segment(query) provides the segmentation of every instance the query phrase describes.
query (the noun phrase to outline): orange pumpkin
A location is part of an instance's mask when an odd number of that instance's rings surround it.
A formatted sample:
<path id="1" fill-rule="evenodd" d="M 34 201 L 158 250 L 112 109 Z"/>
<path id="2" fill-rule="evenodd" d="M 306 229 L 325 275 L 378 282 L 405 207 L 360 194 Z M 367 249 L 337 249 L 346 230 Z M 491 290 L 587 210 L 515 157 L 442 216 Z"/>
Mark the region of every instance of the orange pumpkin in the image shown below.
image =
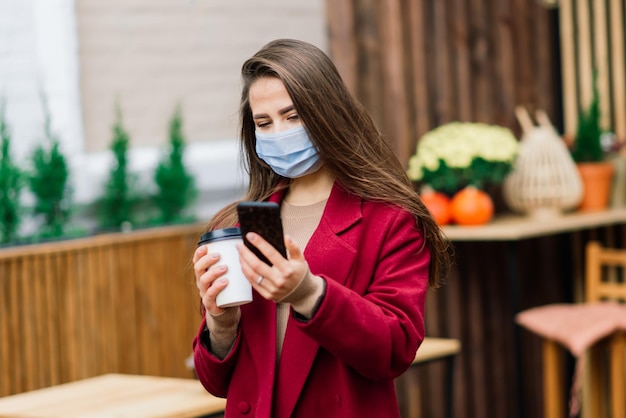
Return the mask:
<path id="1" fill-rule="evenodd" d="M 451 201 L 451 208 L 452 220 L 459 225 L 481 225 L 489 222 L 492 218 L 494 214 L 494 206 L 491 197 L 485 192 L 474 187 L 468 186 L 455 194 Z"/>
<path id="2" fill-rule="evenodd" d="M 447 225 L 451 220 L 451 209 L 450 198 L 445 194 L 432 190 L 422 191 L 421 197 L 422 201 L 431 213 L 439 225 Z"/>

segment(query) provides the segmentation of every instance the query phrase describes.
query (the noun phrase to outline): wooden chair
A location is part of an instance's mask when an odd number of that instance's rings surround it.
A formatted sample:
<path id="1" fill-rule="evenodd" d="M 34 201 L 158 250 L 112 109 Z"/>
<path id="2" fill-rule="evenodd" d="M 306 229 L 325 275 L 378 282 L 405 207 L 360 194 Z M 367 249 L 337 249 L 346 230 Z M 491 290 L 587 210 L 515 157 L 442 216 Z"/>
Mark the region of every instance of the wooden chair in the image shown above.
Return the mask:
<path id="1" fill-rule="evenodd" d="M 593 241 L 587 245 L 586 252 L 585 298 L 587 302 L 616 301 L 626 304 L 626 249 L 604 248 L 597 242 Z M 610 389 L 610 408 L 612 418 L 626 418 L 626 329 L 614 333 L 608 338 Z M 590 372 L 589 382 L 591 391 L 592 417 L 599 417 L 606 413 L 601 402 L 603 385 L 602 366 L 603 356 L 598 351 L 592 349 L 589 368 Z"/>
<path id="2" fill-rule="evenodd" d="M 561 418 L 565 416 L 565 380 L 562 365 L 563 346 L 567 345 L 574 354 L 581 355 L 586 354 L 586 358 L 589 362 L 585 370 L 588 375 L 579 377 L 588 387 L 589 412 L 592 418 L 608 417 L 615 418 L 626 418 L 626 305 L 616 305 L 626 303 L 626 249 L 604 248 L 597 242 L 593 241 L 586 245 L 585 294 L 585 304 L 556 304 L 527 310 L 518 315 L 518 323 L 543 337 L 543 353 L 544 414 L 545 418 Z M 559 326 L 568 328 L 568 324 L 575 332 L 560 330 Z M 575 331 L 580 333 L 580 338 L 576 341 Z M 603 328 L 598 330 L 601 321 Z M 586 345 L 590 346 L 584 354 Z M 610 400 L 606 400 L 608 394 Z"/>

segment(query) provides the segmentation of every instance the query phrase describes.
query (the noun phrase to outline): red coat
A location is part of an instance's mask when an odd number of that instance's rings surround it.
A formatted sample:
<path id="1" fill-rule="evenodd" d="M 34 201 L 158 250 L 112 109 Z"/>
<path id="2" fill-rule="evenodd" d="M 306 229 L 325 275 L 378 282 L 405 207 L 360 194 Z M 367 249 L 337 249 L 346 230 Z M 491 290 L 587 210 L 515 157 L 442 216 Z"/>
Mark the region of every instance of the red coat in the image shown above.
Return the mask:
<path id="1" fill-rule="evenodd" d="M 335 183 L 318 228 L 312 236 L 304 253 L 313 274 L 323 277 L 327 283 L 325 296 L 316 313 L 309 321 L 301 321 L 290 315 L 279 365 L 276 361 L 276 305 L 255 293 L 253 303 L 241 306 L 241 319 L 235 346 L 223 361 L 210 354 L 199 340 L 205 325 L 204 320 L 193 343 L 196 373 L 205 388 L 214 395 L 227 398 L 226 417 L 260 417 L 264 418 L 303 417 L 320 418 L 341 417 L 378 418 L 399 416 L 393 380 L 409 367 L 424 336 L 424 306 L 428 283 L 429 252 L 411 214 L 395 206 L 365 201 L 350 194 Z M 270 200 L 280 202 L 284 193 L 276 193 Z"/>

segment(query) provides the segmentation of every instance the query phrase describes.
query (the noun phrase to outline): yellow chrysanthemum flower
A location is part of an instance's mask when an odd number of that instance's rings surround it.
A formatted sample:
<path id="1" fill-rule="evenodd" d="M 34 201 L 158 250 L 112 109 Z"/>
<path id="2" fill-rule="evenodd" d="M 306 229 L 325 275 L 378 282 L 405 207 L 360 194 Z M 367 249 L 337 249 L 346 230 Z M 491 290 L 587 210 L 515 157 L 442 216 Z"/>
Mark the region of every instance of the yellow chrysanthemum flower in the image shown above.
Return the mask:
<path id="1" fill-rule="evenodd" d="M 499 183 L 510 170 L 519 151 L 519 143 L 511 131 L 507 128 L 495 125 L 490 125 L 482 123 L 452 122 L 433 129 L 421 137 L 417 146 L 416 153 L 411 157 L 407 173 L 412 180 L 424 182 L 439 190 L 450 192 L 468 185 L 483 186 L 489 183 Z"/>

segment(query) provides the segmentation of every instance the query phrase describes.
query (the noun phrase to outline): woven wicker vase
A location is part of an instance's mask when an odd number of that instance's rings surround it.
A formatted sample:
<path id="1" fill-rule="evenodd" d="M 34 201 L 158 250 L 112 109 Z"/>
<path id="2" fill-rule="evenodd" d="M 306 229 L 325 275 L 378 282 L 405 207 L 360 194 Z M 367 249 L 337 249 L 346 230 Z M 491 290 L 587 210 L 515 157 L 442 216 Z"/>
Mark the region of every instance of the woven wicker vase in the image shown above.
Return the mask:
<path id="1" fill-rule="evenodd" d="M 546 127 L 534 127 L 524 134 L 520 142 L 520 151 L 512 172 L 505 180 L 503 184 L 503 196 L 506 203 L 513 211 L 540 218 L 546 218 L 558 216 L 564 211 L 575 209 L 581 201 L 583 190 L 581 179 L 575 164 L 569 152 L 564 143 L 554 130 Z"/>

